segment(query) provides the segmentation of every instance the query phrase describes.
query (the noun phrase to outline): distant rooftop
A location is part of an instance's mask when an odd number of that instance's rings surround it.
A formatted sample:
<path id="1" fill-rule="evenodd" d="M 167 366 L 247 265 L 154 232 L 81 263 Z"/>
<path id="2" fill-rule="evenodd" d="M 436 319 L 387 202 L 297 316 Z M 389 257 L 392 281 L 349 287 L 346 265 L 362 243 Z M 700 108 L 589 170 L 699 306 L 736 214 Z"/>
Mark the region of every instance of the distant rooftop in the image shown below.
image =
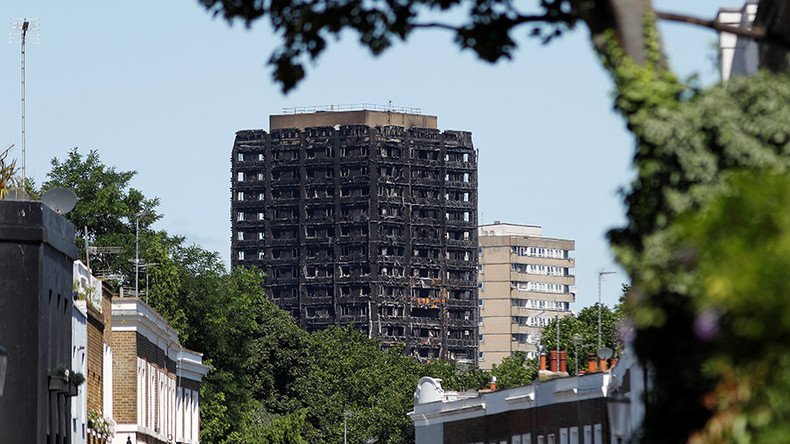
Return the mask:
<path id="1" fill-rule="evenodd" d="M 371 127 L 382 126 L 400 126 L 408 129 L 413 127 L 434 129 L 438 128 L 437 116 L 423 115 L 420 108 L 370 104 L 350 104 L 346 105 L 334 105 L 303 107 L 283 108 L 283 114 L 269 116 L 270 130 L 292 128 L 303 130 L 310 127 L 319 127 L 343 125 L 366 125 Z"/>
<path id="2" fill-rule="evenodd" d="M 483 224 L 478 227 L 478 236 L 523 236 L 540 237 L 542 234 L 541 226 L 533 225 L 528 225 L 507 223 L 503 223 L 499 221 L 496 221 L 492 224 Z"/>

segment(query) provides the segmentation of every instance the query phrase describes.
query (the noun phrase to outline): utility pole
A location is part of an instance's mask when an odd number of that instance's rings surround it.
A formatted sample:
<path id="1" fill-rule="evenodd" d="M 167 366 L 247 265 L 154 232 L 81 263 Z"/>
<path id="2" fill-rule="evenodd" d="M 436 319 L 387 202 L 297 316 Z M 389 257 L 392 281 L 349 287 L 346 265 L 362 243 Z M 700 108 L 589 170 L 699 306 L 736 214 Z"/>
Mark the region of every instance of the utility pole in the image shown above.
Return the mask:
<path id="1" fill-rule="evenodd" d="M 141 266 L 145 269 L 146 286 L 145 289 L 146 292 L 145 299 L 146 304 L 148 304 L 149 300 L 149 282 L 150 268 L 153 267 L 162 265 L 161 263 L 153 262 L 151 263 L 146 263 Z"/>
<path id="2" fill-rule="evenodd" d="M 602 284 L 603 276 L 612 274 L 616 273 L 612 271 L 606 271 L 602 268 L 598 275 L 598 323 L 597 327 L 598 331 L 598 345 L 599 350 L 602 346 L 602 333 L 601 329 L 602 319 L 601 320 L 602 312 L 601 289 Z"/>

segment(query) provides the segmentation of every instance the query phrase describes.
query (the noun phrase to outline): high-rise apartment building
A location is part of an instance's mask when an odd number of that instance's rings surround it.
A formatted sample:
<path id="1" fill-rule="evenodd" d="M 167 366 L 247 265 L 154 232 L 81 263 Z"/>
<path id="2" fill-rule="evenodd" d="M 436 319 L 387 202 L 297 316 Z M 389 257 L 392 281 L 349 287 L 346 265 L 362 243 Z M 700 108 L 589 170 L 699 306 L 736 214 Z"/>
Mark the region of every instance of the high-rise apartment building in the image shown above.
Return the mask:
<path id="1" fill-rule="evenodd" d="M 536 226 L 509 224 L 497 221 L 493 224 L 480 226 L 478 230 L 479 253 L 478 284 L 480 310 L 479 345 L 479 363 L 481 368 L 488 369 L 516 351 L 522 351 L 533 357 L 536 351 L 542 329 L 554 318 L 570 315 L 570 304 L 576 300 L 571 288 L 575 283 L 575 277 L 570 273 L 575 263 L 570 255 L 575 246 L 574 240 L 543 238 L 541 227 Z"/>
<path id="2" fill-rule="evenodd" d="M 760 67 L 759 45 L 752 39 L 721 31 L 719 35 L 719 64 L 721 80 L 726 81 L 732 76 L 754 75 Z M 756 16 L 758 0 L 747 0 L 742 7 L 734 8 L 719 8 L 716 20 L 720 23 L 730 26 L 744 28 L 751 28 Z"/>
<path id="3" fill-rule="evenodd" d="M 477 244 L 477 158 L 469 132 L 437 130 L 437 117 L 411 112 L 361 110 L 329 111 L 270 116 L 270 131 L 248 130 L 237 132 L 232 154 L 232 265 L 259 266 L 267 273 L 265 286 L 272 301 L 293 314 L 303 328 L 314 331 L 332 325 L 351 324 L 387 345 L 404 342 L 409 352 L 423 358 L 442 357 L 475 360 L 477 348 L 476 294 Z"/>

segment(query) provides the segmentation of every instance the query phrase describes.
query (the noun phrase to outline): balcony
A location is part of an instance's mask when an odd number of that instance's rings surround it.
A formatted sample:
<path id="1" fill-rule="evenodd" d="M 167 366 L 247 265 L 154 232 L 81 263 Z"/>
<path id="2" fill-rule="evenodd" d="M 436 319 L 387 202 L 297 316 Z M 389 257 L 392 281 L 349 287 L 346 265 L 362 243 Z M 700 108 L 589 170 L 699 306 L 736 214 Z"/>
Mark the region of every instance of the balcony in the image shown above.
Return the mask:
<path id="1" fill-rule="evenodd" d="M 511 333 L 516 334 L 539 334 L 543 331 L 543 327 L 531 327 L 524 324 L 511 324 Z"/>
<path id="2" fill-rule="evenodd" d="M 521 255 L 510 253 L 510 262 L 518 264 L 530 264 L 552 266 L 571 268 L 575 267 L 575 260 L 572 258 L 551 258 L 531 256 L 519 256 Z"/>
<path id="3" fill-rule="evenodd" d="M 527 281 L 543 283 L 549 283 L 565 285 L 575 285 L 575 275 L 562 276 L 542 274 L 537 274 L 511 271 L 510 276 L 511 281 Z"/>
<path id="4" fill-rule="evenodd" d="M 477 338 L 473 338 L 472 333 L 466 338 L 461 339 L 457 338 L 447 338 L 447 347 L 474 347 Z"/>

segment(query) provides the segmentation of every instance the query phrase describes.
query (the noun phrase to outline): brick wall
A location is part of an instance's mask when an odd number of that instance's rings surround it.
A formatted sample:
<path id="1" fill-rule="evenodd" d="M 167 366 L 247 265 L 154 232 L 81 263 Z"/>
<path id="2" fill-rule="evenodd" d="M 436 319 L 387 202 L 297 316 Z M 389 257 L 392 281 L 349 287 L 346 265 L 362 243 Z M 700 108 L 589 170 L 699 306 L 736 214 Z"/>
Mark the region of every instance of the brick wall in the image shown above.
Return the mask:
<path id="1" fill-rule="evenodd" d="M 161 370 L 167 368 L 168 375 L 169 374 L 175 375 L 176 365 L 175 361 L 167 357 L 166 354 L 167 350 L 163 350 L 150 341 L 142 335 L 138 333 L 137 336 L 137 356 L 156 366 Z"/>
<path id="2" fill-rule="evenodd" d="M 560 428 L 579 427 L 579 434 L 583 433 L 583 426 L 590 426 L 601 423 L 604 442 L 608 442 L 609 432 L 605 397 L 574 402 L 559 403 L 536 408 L 516 410 L 493 415 L 445 423 L 443 429 L 444 443 L 505 442 L 510 442 L 512 436 L 518 434 L 532 433 L 532 443 L 536 442 L 537 436 L 554 434 L 559 444 Z"/>
<path id="3" fill-rule="evenodd" d="M 102 289 L 103 294 L 102 303 L 102 315 L 105 328 L 103 335 L 103 342 L 108 345 L 111 344 L 112 330 L 111 332 L 112 324 L 112 302 L 111 300 L 112 296 L 110 288 L 104 283 Z"/>
<path id="4" fill-rule="evenodd" d="M 116 331 L 112 333 L 111 344 L 113 351 L 113 412 L 115 419 L 118 423 L 132 424 L 137 423 L 137 351 L 136 331 Z"/>
<path id="5" fill-rule="evenodd" d="M 103 357 L 104 356 L 103 343 L 105 328 L 103 321 L 103 314 L 99 312 L 89 304 L 87 304 L 88 314 L 87 337 L 87 373 L 86 377 L 87 389 L 87 408 L 103 412 Z"/>

